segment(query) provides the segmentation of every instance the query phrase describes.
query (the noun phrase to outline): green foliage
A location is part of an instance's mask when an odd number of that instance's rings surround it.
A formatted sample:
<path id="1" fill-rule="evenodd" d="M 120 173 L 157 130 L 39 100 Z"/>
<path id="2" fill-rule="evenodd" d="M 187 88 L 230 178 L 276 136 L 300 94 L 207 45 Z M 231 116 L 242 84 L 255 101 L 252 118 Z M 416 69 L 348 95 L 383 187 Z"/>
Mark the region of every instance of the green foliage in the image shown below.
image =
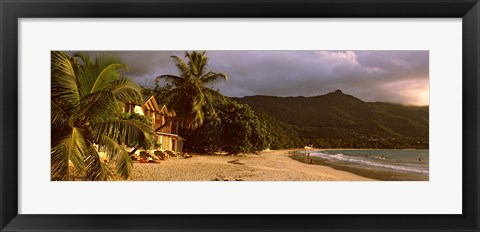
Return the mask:
<path id="1" fill-rule="evenodd" d="M 186 151 L 202 153 L 210 153 L 218 151 L 223 151 L 234 154 L 249 152 L 256 152 L 265 149 L 269 147 L 270 139 L 267 130 L 266 125 L 262 123 L 248 105 L 240 104 L 226 99 L 224 100 L 218 100 L 214 102 L 215 114 L 209 112 L 206 114 L 205 123 L 200 127 L 194 131 L 190 130 L 183 130 L 181 134 L 187 141 L 183 146 Z"/>
<path id="2" fill-rule="evenodd" d="M 132 120 L 136 120 L 142 123 L 146 126 L 151 126 L 152 122 L 152 119 L 144 115 L 141 115 L 137 113 L 125 112 L 122 115 L 122 119 Z"/>
<path id="3" fill-rule="evenodd" d="M 304 144 L 300 138 L 297 131 L 291 126 L 287 124 L 280 122 L 274 118 L 269 116 L 264 112 L 259 112 L 257 114 L 260 121 L 266 125 L 267 134 L 269 135 L 270 139 L 270 149 L 279 149 L 298 148 L 304 146 Z"/>
<path id="4" fill-rule="evenodd" d="M 122 102 L 139 102 L 142 98 L 139 87 L 128 79 L 120 75 L 118 69 L 127 68 L 112 57 L 100 56 L 92 60 L 86 54 L 78 54 L 74 57 L 62 52 L 53 51 L 51 57 L 51 180 L 71 180 L 80 178 L 86 180 L 105 180 L 111 177 L 113 173 L 112 168 L 125 179 L 131 174 L 132 164 L 128 153 L 120 144 L 131 144 L 136 143 L 147 147 L 153 133 L 152 128 L 145 126 L 141 121 L 122 119 Z M 108 161 L 104 162 L 101 157 L 99 151 L 104 152 Z"/>
<path id="5" fill-rule="evenodd" d="M 139 113 L 124 112 L 121 116 L 121 118 L 119 119 L 134 121 L 138 122 L 138 125 L 141 125 L 143 129 L 147 131 L 150 130 L 152 123 L 152 119 L 144 115 L 138 114 Z M 151 148 L 155 148 L 161 146 L 161 145 L 157 144 L 155 137 L 156 136 L 150 136 L 143 144 L 139 143 L 139 141 L 134 140 L 127 144 L 125 144 L 129 147 L 142 147 L 146 149 Z"/>
<path id="6" fill-rule="evenodd" d="M 204 121 L 205 111 L 212 111 L 211 100 L 218 93 L 206 86 L 228 79 L 226 73 L 218 73 L 207 70 L 208 58 L 204 52 L 198 52 L 194 51 L 185 53 L 186 61 L 176 56 L 171 56 L 172 59 L 179 72 L 179 76 L 171 75 L 160 75 L 156 80 L 164 80 L 173 87 L 169 90 L 170 87 L 166 86 L 165 92 L 159 92 L 158 95 L 169 101 L 166 102 L 169 109 L 173 109 L 176 113 L 176 118 L 182 127 L 190 129 L 195 129 L 201 126 Z"/>
<path id="7" fill-rule="evenodd" d="M 158 76 L 155 80 L 155 85 L 153 88 L 146 86 L 141 86 L 142 88 L 142 93 L 145 95 L 152 96 L 152 95 L 156 98 L 157 102 L 171 102 L 171 100 L 167 94 L 167 93 L 173 89 L 173 85 L 169 83 L 163 83 L 162 85 L 161 80 L 163 80 L 159 77 Z"/>
<path id="8" fill-rule="evenodd" d="M 222 150 L 234 154 L 245 152 L 253 152 L 262 150 L 268 148 L 269 142 L 269 138 L 267 132 L 266 125 L 262 123 L 248 105 L 235 103 L 233 101 L 228 104 L 226 104 L 222 110 L 219 110 L 218 115 L 222 122 Z"/>
<path id="9" fill-rule="evenodd" d="M 285 148 L 294 144 L 281 145 L 286 143 L 281 134 L 290 134 L 294 137 L 299 136 L 300 141 L 291 142 L 298 145 L 304 146 L 308 144 L 313 144 L 317 147 L 338 148 L 428 148 L 429 130 L 428 124 L 429 120 L 429 107 L 404 106 L 395 104 L 376 102 L 371 103 L 362 101 L 350 95 L 344 94 L 339 90 L 322 96 L 308 97 L 287 97 L 253 96 L 233 99 L 239 102 L 250 105 L 263 119 L 262 113 L 264 113 L 275 120 L 265 119 L 271 123 L 270 133 L 276 135 L 273 144 L 280 144 L 271 147 Z M 281 132 L 282 128 L 285 133 Z"/>
<path id="10" fill-rule="evenodd" d="M 179 131 L 179 134 L 186 139 L 186 140 L 183 146 L 184 151 L 189 152 L 201 153 L 210 154 L 217 151 L 221 150 L 222 128 L 221 121 L 219 117 L 213 115 L 208 111 L 205 116 L 205 120 L 203 125 L 195 130 L 191 130 L 185 129 Z"/>

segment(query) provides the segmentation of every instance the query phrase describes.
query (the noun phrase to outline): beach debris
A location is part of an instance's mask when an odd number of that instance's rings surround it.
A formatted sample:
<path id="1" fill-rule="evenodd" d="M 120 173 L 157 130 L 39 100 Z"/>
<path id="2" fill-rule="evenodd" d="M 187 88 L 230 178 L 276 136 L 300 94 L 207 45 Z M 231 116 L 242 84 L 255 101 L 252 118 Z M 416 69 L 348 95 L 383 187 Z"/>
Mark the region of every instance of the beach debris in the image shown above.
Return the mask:
<path id="1" fill-rule="evenodd" d="M 241 176 L 231 177 L 224 177 L 223 175 L 219 174 L 216 175 L 218 176 L 210 181 L 244 181 L 242 177 Z"/>
<path id="2" fill-rule="evenodd" d="M 212 179 L 212 181 L 224 181 L 225 179 L 221 176 L 217 176 L 216 178 Z"/>
<path id="3" fill-rule="evenodd" d="M 230 178 L 232 179 L 225 178 L 217 177 L 211 180 L 214 181 L 244 181 L 243 179 L 239 177 L 240 178 Z"/>
<path id="4" fill-rule="evenodd" d="M 243 165 L 245 164 L 238 161 L 240 160 L 237 159 L 235 160 L 227 161 L 227 163 L 235 164 L 239 165 Z"/>

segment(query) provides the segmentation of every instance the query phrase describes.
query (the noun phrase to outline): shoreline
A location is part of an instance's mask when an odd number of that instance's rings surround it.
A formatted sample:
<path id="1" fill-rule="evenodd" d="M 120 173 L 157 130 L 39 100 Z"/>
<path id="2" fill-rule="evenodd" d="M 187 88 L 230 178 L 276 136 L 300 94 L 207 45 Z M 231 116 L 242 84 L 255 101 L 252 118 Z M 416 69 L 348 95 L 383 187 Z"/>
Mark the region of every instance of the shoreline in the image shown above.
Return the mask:
<path id="1" fill-rule="evenodd" d="M 299 151 L 312 150 L 316 151 L 331 150 L 430 150 L 428 149 L 423 149 L 407 148 L 403 148 L 399 149 L 391 148 L 386 149 L 382 148 L 313 148 L 311 149 L 294 149 L 296 151 L 301 150 Z M 293 149 L 291 150 L 293 151 Z"/>
<path id="2" fill-rule="evenodd" d="M 314 157 L 311 158 L 314 165 L 318 165 L 330 167 L 336 170 L 340 170 L 348 172 L 368 178 L 384 181 L 429 181 L 429 176 L 422 175 L 414 173 L 397 172 L 392 170 L 378 169 L 373 169 L 349 165 L 344 165 L 330 161 L 320 157 Z M 429 150 L 427 149 L 317 149 L 313 149 L 305 150 L 305 149 L 293 151 L 290 157 L 295 160 L 302 163 L 306 163 L 305 158 L 304 152 L 311 152 L 334 151 L 342 150 L 345 151 L 349 150 L 360 151 L 383 150 Z"/>
<path id="3" fill-rule="evenodd" d="M 156 164 L 134 163 L 132 173 L 132 175 L 129 180 L 136 181 L 370 181 L 377 180 L 362 176 L 346 171 L 333 168 L 328 166 L 316 164 L 306 164 L 298 161 L 290 157 L 292 151 L 301 151 L 302 149 L 287 149 L 285 150 L 275 150 L 263 151 L 258 154 L 243 154 L 236 156 L 212 155 L 194 155 L 190 158 L 186 159 L 176 158 L 171 158 Z"/>

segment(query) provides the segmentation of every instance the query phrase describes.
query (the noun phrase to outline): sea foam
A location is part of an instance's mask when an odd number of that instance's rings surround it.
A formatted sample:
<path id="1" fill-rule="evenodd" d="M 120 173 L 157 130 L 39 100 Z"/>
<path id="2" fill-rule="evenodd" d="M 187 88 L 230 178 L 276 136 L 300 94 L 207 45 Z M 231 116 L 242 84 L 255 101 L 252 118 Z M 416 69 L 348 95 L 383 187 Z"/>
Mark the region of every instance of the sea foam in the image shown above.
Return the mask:
<path id="1" fill-rule="evenodd" d="M 417 167 L 412 167 L 395 164 L 389 164 L 384 162 L 380 163 L 373 160 L 366 160 L 359 157 L 353 157 L 341 154 L 328 154 L 320 152 L 311 152 L 310 155 L 314 157 L 318 157 L 326 159 L 332 161 L 338 161 L 349 162 L 359 164 L 363 166 L 370 167 L 374 167 L 390 169 L 403 172 L 417 173 L 425 175 L 429 174 L 429 170 L 424 170 Z"/>

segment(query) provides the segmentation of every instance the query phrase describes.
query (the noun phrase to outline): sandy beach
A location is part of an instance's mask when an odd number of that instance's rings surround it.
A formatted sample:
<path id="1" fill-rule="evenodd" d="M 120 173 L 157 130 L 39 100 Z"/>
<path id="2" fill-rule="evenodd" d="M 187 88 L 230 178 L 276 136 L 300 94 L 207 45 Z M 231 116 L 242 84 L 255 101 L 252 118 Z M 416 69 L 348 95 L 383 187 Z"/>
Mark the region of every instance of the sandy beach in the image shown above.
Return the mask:
<path id="1" fill-rule="evenodd" d="M 185 159 L 173 157 L 159 163 L 134 163 L 132 175 L 129 179 L 135 181 L 243 181 L 363 181 L 374 180 L 347 172 L 334 169 L 326 166 L 305 164 L 288 157 L 288 150 L 274 150 L 270 151 L 264 151 L 259 154 L 244 154 L 236 156 L 210 155 L 194 155 L 193 157 Z"/>

